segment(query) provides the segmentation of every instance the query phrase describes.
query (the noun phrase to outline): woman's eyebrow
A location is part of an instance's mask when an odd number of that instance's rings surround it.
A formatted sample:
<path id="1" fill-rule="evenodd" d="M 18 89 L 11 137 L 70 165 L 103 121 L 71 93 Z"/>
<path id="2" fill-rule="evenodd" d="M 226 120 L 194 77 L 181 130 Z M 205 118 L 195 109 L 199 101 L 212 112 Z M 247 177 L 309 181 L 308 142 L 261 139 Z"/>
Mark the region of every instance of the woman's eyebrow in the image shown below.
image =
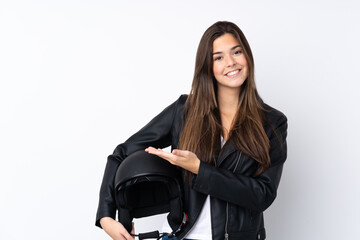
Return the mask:
<path id="1" fill-rule="evenodd" d="M 231 50 L 233 50 L 237 48 L 238 47 L 242 48 L 241 47 L 240 45 L 237 45 L 231 48 Z M 219 54 L 223 53 L 219 51 L 220 52 L 213 52 L 212 55 Z"/>

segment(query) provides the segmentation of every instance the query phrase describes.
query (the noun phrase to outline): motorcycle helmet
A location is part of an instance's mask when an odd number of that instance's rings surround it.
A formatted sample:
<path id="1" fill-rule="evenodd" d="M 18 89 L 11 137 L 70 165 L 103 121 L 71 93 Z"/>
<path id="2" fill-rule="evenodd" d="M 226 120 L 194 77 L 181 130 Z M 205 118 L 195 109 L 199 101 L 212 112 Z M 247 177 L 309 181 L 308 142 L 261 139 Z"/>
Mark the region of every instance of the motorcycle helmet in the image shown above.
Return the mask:
<path id="1" fill-rule="evenodd" d="M 124 159 L 118 167 L 115 178 L 115 198 L 118 209 L 118 219 L 129 232 L 131 231 L 133 218 L 140 218 L 168 212 L 167 219 L 170 226 L 173 231 L 169 236 L 176 233 L 186 221 L 185 221 L 183 209 L 183 194 L 181 170 L 167 161 L 157 156 L 141 150 L 133 153 Z"/>

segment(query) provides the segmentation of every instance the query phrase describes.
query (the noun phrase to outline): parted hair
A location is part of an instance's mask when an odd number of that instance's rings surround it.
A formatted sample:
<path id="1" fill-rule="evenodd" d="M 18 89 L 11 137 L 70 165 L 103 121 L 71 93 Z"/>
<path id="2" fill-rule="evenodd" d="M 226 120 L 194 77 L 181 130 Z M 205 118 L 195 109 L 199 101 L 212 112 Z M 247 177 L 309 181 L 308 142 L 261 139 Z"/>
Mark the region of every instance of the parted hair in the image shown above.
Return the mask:
<path id="1" fill-rule="evenodd" d="M 227 33 L 232 34 L 239 42 L 247 61 L 248 67 L 248 78 L 245 80 L 240 89 L 238 110 L 229 133 L 227 141 L 232 141 L 236 147 L 259 163 L 259 167 L 254 174 L 255 177 L 263 172 L 269 167 L 270 163 L 269 150 L 270 146 L 269 141 L 264 128 L 264 110 L 261 99 L 256 88 L 254 74 L 254 62 L 252 53 L 249 44 L 240 28 L 233 23 L 225 21 L 219 21 L 208 28 L 204 33 L 201 39 L 197 50 L 194 75 L 191 90 L 187 99 L 185 107 L 185 113 L 186 119 L 178 144 L 179 149 L 188 150 L 194 152 L 198 158 L 207 163 L 214 164 L 217 156 L 216 153 L 220 148 L 220 137 L 222 133 L 222 127 L 218 102 L 217 97 L 217 82 L 213 73 L 213 43 L 215 39 Z M 191 178 L 192 174 L 188 171 L 187 175 Z"/>

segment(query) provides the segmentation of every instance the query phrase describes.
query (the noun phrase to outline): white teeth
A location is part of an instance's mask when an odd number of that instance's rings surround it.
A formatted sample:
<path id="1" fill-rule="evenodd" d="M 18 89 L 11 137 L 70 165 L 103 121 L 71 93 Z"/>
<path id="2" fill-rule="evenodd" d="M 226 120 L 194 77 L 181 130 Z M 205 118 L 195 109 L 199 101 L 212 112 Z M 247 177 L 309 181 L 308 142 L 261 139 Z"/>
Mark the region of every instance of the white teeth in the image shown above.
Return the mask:
<path id="1" fill-rule="evenodd" d="M 236 71 L 233 71 L 227 74 L 229 76 L 235 75 L 235 74 L 239 72 L 239 70 L 234 70 Z"/>

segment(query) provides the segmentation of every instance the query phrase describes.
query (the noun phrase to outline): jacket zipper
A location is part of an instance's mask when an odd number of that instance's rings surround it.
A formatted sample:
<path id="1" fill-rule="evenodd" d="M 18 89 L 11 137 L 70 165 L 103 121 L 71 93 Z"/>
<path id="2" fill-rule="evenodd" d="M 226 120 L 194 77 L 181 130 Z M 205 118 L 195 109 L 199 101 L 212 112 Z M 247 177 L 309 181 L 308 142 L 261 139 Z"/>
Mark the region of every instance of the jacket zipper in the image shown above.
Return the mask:
<path id="1" fill-rule="evenodd" d="M 225 230 L 225 240 L 228 240 L 229 236 L 228 231 L 228 226 L 229 210 L 229 204 L 227 201 L 226 206 L 226 215 Z M 242 157 L 242 152 L 240 152 L 240 153 L 235 166 L 233 170 L 233 172 L 234 174 L 236 170 L 240 161 L 241 155 Z"/>

